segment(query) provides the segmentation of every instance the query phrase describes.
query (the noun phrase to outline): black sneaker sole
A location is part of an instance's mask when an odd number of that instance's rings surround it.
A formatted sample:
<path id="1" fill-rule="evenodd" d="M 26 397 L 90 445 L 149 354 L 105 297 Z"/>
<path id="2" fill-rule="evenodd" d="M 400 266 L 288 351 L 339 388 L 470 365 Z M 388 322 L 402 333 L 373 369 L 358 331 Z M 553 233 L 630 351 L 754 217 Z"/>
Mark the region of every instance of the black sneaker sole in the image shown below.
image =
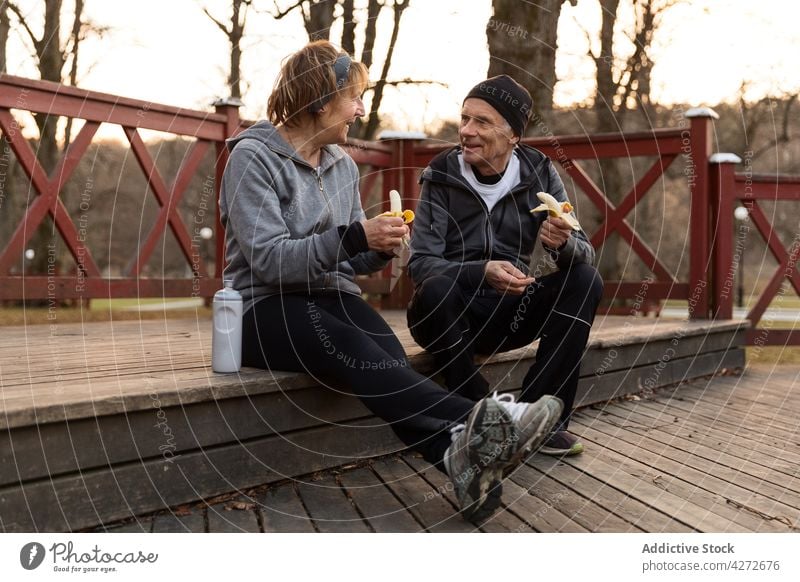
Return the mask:
<path id="1" fill-rule="evenodd" d="M 514 423 L 505 411 L 495 402 L 489 399 L 484 399 L 470 416 L 464 428 L 471 434 L 469 457 L 473 467 L 478 468 L 467 490 L 467 496 L 474 501 L 461 508 L 460 513 L 468 521 L 482 521 L 495 512 L 500 506 L 500 498 L 502 491 L 501 482 L 503 469 L 517 453 L 519 434 Z"/>

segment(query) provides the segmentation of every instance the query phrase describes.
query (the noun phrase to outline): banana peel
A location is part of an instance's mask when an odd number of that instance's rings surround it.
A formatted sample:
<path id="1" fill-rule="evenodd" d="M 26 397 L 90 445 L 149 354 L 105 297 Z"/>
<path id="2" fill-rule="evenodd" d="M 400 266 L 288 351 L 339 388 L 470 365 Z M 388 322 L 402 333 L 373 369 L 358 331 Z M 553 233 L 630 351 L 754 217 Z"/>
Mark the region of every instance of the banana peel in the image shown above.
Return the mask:
<path id="1" fill-rule="evenodd" d="M 380 216 L 385 216 L 398 217 L 402 218 L 405 224 L 411 224 L 415 217 L 415 213 L 409 209 L 402 210 L 402 200 L 399 192 L 395 190 L 391 190 L 389 194 L 390 202 L 390 211 L 382 213 Z M 403 237 L 402 242 L 403 248 L 409 248 L 410 239 L 408 235 Z"/>
<path id="2" fill-rule="evenodd" d="M 581 226 L 572 213 L 574 208 L 568 201 L 560 202 L 554 198 L 551 194 L 544 192 L 540 192 L 536 194 L 542 204 L 531 210 L 531 213 L 547 211 L 550 217 L 559 217 L 564 219 L 570 226 L 574 230 L 581 230 Z"/>

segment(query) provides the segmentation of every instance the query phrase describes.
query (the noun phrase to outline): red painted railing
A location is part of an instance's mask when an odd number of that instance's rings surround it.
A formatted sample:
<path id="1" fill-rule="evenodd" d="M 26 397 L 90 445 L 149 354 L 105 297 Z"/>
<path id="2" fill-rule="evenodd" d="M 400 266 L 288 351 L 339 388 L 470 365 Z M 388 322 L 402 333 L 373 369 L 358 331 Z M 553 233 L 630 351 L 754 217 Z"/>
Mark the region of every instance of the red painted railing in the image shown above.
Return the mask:
<path id="1" fill-rule="evenodd" d="M 784 297 L 784 285 L 787 280 L 796 293 L 800 296 L 800 275 L 797 270 L 798 255 L 800 255 L 800 231 L 796 230 L 794 238 L 788 245 L 779 236 L 760 203 L 764 201 L 800 201 L 800 176 L 772 176 L 735 172 L 735 165 L 742 161 L 733 154 L 719 154 L 711 158 L 711 184 L 714 232 L 719 234 L 713 238 L 714 296 L 713 316 L 719 318 L 731 318 L 733 314 L 733 292 L 736 274 L 744 269 L 741 259 L 746 243 L 739 240 L 747 237 L 734 236 L 734 209 L 738 202 L 747 210 L 748 222 L 736 230 L 746 233 L 754 226 L 779 264 L 747 315 L 752 327 L 747 336 L 747 343 L 757 346 L 776 345 L 800 345 L 800 329 L 774 329 L 773 318 L 765 318 L 766 309 L 776 300 Z"/>
<path id="2" fill-rule="evenodd" d="M 219 267 L 213 273 L 197 249 L 195 228 L 181 217 L 178 207 L 207 150 L 215 149 L 215 189 L 217 193 L 227 157 L 224 140 L 250 123 L 239 118 L 238 103 L 220 102 L 213 113 L 188 110 L 0 74 L 0 131 L 6 137 L 36 196 L 0 253 L 0 299 L 211 296 L 220 285 Z M 731 164 L 721 164 L 711 157 L 713 113 L 709 110 L 690 110 L 688 127 L 627 134 L 564 136 L 524 140 L 553 159 L 596 208 L 601 219 L 590 239 L 599 248 L 615 231 L 655 276 L 647 282 L 647 300 L 680 299 L 688 301 L 692 318 L 731 317 L 732 299 L 724 282 L 731 268 L 731 241 L 733 200 L 744 200 L 752 218 L 781 266 L 750 315 L 757 322 L 780 286 L 782 272 L 799 291 L 800 281 L 794 268 L 800 244 L 797 240 L 787 252 L 757 205 L 759 198 L 800 200 L 800 178 L 744 178 L 734 173 Z M 102 123 L 120 127 L 159 207 L 159 213 L 141 244 L 131 252 L 127 271 L 119 277 L 104 277 L 59 196 Z M 626 218 L 677 159 L 684 158 L 691 217 L 688 233 L 689 269 L 685 281 L 669 269 Z M 389 204 L 384 194 L 394 188 L 402 192 L 409 207 L 414 207 L 419 194 L 418 175 L 435 155 L 450 146 L 412 139 L 390 139 L 377 142 L 353 141 L 345 147 L 362 169 L 361 192 L 367 211 L 377 192 L 379 206 Z M 48 176 L 37 160 L 30 143 L 22 137 L 13 109 L 86 121 L 54 170 Z M 11 272 L 37 228 L 49 214 L 77 265 L 76 275 L 16 275 Z M 606 158 L 630 159 L 637 157 L 656 159 L 616 206 L 609 200 L 587 170 L 584 163 Z M 194 140 L 173 181 L 163 180 L 139 133 L 145 128 Z M 191 278 L 144 278 L 142 269 L 168 227 L 192 271 Z M 360 281 L 365 291 L 382 296 L 384 306 L 404 307 L 410 293 L 410 284 L 395 264 L 378 276 Z M 606 297 L 636 299 L 643 281 L 606 281 Z M 223 240 L 218 217 L 215 221 L 215 266 L 223 265 Z M 798 334 L 792 331 L 779 337 L 798 344 Z"/>

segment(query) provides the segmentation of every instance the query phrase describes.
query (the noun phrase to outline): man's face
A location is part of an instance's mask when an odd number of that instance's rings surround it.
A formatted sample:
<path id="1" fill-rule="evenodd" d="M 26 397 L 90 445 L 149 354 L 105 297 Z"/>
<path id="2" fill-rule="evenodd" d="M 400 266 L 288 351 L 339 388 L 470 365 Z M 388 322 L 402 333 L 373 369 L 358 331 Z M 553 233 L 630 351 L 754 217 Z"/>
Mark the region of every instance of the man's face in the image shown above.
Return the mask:
<path id="1" fill-rule="evenodd" d="M 459 134 L 465 162 L 472 165 L 483 175 L 493 175 L 504 171 L 518 140 L 514 135 L 504 118 L 490 105 L 484 99 L 470 98 L 465 100 L 462 110 Z"/>

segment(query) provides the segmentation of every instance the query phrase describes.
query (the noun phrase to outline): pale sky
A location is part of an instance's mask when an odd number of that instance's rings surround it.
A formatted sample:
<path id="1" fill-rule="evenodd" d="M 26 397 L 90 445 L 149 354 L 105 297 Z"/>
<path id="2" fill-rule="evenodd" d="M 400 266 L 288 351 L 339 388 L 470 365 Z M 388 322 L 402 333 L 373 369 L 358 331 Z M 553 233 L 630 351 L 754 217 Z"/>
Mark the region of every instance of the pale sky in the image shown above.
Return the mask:
<path id="1" fill-rule="evenodd" d="M 671 9 L 654 40 L 653 98 L 658 102 L 709 105 L 734 98 L 743 80 L 748 80 L 750 98 L 794 92 L 800 88 L 800 25 L 800 4 L 795 0 L 689 0 Z M 94 21 L 113 28 L 103 40 L 89 39 L 82 47 L 81 87 L 171 105 L 206 110 L 215 97 L 225 96 L 228 56 L 227 38 L 202 14 L 202 6 L 208 6 L 221 20 L 228 15 L 229 3 L 225 0 L 86 0 L 86 14 Z M 412 0 L 403 20 L 389 79 L 437 80 L 449 86 L 410 86 L 387 89 L 382 112 L 391 116 L 396 130 L 425 130 L 444 118 L 455 119 L 466 91 L 485 76 L 489 61 L 485 30 L 491 11 L 491 0 Z M 247 82 L 243 114 L 251 119 L 264 115 L 266 99 L 282 58 L 307 42 L 298 13 L 277 22 L 266 14 L 250 14 L 244 48 L 243 75 Z M 593 91 L 594 66 L 587 55 L 588 43 L 585 30 L 595 34 L 600 26 L 600 10 L 597 0 L 579 0 L 577 8 L 565 3 L 559 26 L 556 99 L 561 106 L 588 101 Z M 35 77 L 31 62 L 12 31 L 13 42 L 9 52 L 9 73 Z M 386 23 L 379 27 L 378 47 L 386 47 L 390 30 Z M 41 4 L 36 0 L 18 0 L 21 6 L 31 8 Z M 274 9 L 272 0 L 262 0 L 260 8 Z M 373 63 L 373 80 L 383 64 Z"/>

